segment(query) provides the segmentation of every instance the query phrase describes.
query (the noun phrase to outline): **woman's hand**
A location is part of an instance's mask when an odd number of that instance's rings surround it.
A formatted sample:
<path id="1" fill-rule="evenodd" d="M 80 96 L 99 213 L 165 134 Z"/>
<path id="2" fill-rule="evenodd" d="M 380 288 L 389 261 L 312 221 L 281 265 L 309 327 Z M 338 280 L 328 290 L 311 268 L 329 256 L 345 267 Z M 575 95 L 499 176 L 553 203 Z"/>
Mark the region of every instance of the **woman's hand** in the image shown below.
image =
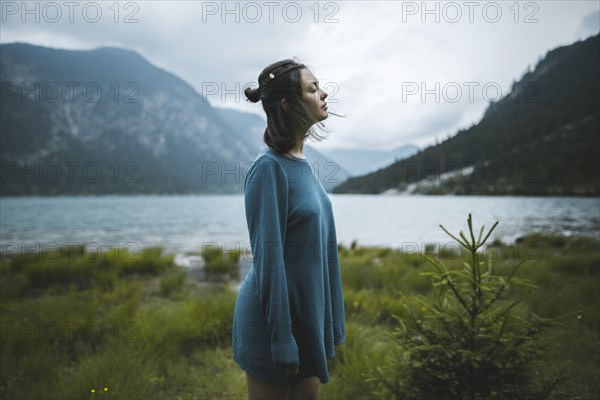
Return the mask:
<path id="1" fill-rule="evenodd" d="M 291 376 L 295 375 L 299 372 L 299 368 L 297 367 L 293 368 L 280 368 L 280 370 L 283 374 L 287 375 L 291 375 Z"/>

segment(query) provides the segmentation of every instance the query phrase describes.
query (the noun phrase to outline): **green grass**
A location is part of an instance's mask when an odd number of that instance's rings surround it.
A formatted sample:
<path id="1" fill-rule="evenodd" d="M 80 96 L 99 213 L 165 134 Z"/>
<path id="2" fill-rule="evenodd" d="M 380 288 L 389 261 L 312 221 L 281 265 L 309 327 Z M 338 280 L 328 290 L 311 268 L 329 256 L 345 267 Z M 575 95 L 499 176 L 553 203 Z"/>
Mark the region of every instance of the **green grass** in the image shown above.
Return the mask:
<path id="1" fill-rule="evenodd" d="M 224 284 L 201 284 L 189 281 L 183 270 L 175 266 L 171 257 L 163 256 L 160 248 L 149 248 L 134 256 L 123 250 L 110 252 L 94 260 L 80 248 L 71 248 L 73 256 L 68 260 L 30 255 L 0 258 L 0 287 L 1 305 L 0 398 L 34 399 L 214 399 L 246 397 L 245 374 L 232 359 L 231 328 L 236 293 Z M 518 275 L 540 285 L 536 295 L 529 298 L 516 312 L 524 315 L 532 311 L 541 316 L 561 318 L 563 324 L 549 334 L 550 345 L 546 357 L 548 368 L 570 359 L 568 377 L 557 390 L 556 399 L 592 399 L 600 390 L 600 311 L 600 248 L 597 239 L 538 235 L 529 236 L 515 244 L 497 244 L 488 251 L 498 272 L 508 272 L 515 260 L 530 256 Z M 362 247 L 346 248 L 339 246 L 346 313 L 346 343 L 337 347 L 328 384 L 320 387 L 321 399 L 384 398 L 373 372 L 395 350 L 386 335 L 397 323 L 392 316 L 406 317 L 406 305 L 419 312 L 417 295 L 432 296 L 431 281 L 422 272 L 432 271 L 421 254 L 407 254 L 391 249 Z M 231 273 L 235 255 L 213 254 L 214 272 Z M 446 250 L 442 255 L 449 266 L 460 266 L 461 256 Z M 520 288 L 511 286 L 511 296 L 518 296 Z"/>
<path id="2" fill-rule="evenodd" d="M 178 268 L 174 270 L 167 273 L 161 278 L 160 283 L 162 294 L 167 296 L 176 294 L 181 291 L 184 286 L 187 274 L 183 268 Z"/>
<path id="3" fill-rule="evenodd" d="M 241 255 L 241 250 L 231 250 L 226 252 L 220 247 L 212 245 L 203 247 L 201 254 L 205 261 L 205 270 L 208 275 L 229 276 L 233 278 L 239 278 L 238 271 L 238 265 Z"/>

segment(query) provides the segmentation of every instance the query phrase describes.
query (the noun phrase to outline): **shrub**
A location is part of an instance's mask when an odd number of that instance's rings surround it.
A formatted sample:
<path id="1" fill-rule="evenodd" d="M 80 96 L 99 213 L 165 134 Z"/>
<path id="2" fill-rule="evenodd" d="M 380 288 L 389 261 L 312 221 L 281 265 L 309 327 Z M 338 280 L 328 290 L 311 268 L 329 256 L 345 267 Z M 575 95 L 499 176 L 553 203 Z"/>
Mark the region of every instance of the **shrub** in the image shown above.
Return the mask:
<path id="1" fill-rule="evenodd" d="M 424 257 L 436 270 L 422 274 L 430 277 L 435 291 L 435 299 L 420 297 L 421 313 L 417 313 L 407 306 L 409 318 L 394 316 L 400 325 L 389 334 L 396 345 L 392 354 L 384 368 L 377 368 L 374 379 L 381 383 L 383 395 L 387 398 L 404 399 L 463 399 L 467 400 L 510 399 L 533 399 L 538 400 L 547 398 L 562 376 L 562 371 L 557 371 L 554 377 L 542 376 L 540 366 L 545 344 L 540 334 L 541 328 L 555 324 L 556 320 L 545 320 L 532 314 L 528 320 L 514 314 L 523 297 L 511 302 L 506 299 L 507 290 L 514 284 L 530 287 L 530 296 L 536 286 L 530 282 L 516 278 L 515 274 L 526 259 L 519 261 L 506 276 L 494 275 L 490 258 L 485 262 L 480 260 L 481 254 L 477 252 L 484 244 L 498 223 L 494 224 L 482 241 L 483 226 L 476 241 L 470 213 L 468 221 L 470 240 L 460 231 L 460 238 L 453 235 L 440 225 L 443 230 L 467 250 L 462 268 L 449 270 L 439 258 Z"/>
<path id="2" fill-rule="evenodd" d="M 205 246 L 202 251 L 202 256 L 205 261 L 205 271 L 210 274 L 212 273 L 217 274 L 228 275 L 232 277 L 237 277 L 239 272 L 238 269 L 238 265 L 241 253 L 241 250 L 232 250 L 225 253 L 223 251 L 219 246 Z"/>
<path id="3" fill-rule="evenodd" d="M 153 274 L 157 275 L 174 266 L 174 255 L 162 256 L 163 249 L 160 247 L 150 247 L 144 249 L 138 253 L 130 253 L 127 248 L 114 250 L 118 252 L 118 258 L 121 271 L 121 275 L 142 274 Z"/>

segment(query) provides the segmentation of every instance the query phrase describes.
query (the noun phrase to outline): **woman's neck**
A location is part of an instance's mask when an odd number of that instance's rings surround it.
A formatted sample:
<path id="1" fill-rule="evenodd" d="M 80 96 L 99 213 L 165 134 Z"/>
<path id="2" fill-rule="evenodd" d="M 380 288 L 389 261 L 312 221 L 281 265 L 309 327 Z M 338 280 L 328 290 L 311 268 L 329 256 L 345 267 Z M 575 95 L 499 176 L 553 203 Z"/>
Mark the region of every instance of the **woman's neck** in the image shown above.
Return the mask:
<path id="1" fill-rule="evenodd" d="M 295 148 L 290 149 L 289 153 L 297 157 L 301 158 L 305 158 L 305 157 L 303 153 L 303 141 L 302 143 L 301 141 L 300 146 L 293 147 Z"/>
<path id="2" fill-rule="evenodd" d="M 309 129 L 302 129 L 296 133 L 296 137 L 299 138 L 296 142 L 296 145 L 291 149 L 288 151 L 293 155 L 301 158 L 305 158 L 303 151 L 304 142 L 306 138 L 306 134 L 308 130 Z"/>

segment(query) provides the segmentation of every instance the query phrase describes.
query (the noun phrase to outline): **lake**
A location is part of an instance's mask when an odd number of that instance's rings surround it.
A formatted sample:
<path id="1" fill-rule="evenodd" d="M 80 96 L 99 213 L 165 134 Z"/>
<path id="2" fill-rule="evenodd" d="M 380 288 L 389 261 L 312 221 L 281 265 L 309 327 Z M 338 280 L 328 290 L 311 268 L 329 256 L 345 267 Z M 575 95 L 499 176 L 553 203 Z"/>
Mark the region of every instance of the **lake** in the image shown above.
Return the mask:
<path id="1" fill-rule="evenodd" d="M 155 245 L 163 245 L 166 253 L 175 254 L 201 250 L 204 244 L 214 243 L 226 250 L 238 248 L 250 249 L 245 216 L 243 195 L 142 195 L 135 196 L 4 197 L 0 199 L 0 251 L 7 253 L 42 250 L 69 243 L 89 243 L 98 251 L 118 246 L 127 247 L 133 250 Z M 472 212 L 475 228 L 484 224 L 489 228 L 498 219 L 500 223 L 491 237 L 510 242 L 527 233 L 538 232 L 596 236 L 600 235 L 600 198 L 556 197 L 425 196 L 344 195 L 330 194 L 334 210 L 338 241 L 348 247 L 355 239 L 359 245 L 373 245 L 397 248 L 421 248 L 427 243 L 447 243 L 451 241 L 437 225 L 442 224 L 453 233 L 467 229 L 466 222 L 467 214 Z"/>

